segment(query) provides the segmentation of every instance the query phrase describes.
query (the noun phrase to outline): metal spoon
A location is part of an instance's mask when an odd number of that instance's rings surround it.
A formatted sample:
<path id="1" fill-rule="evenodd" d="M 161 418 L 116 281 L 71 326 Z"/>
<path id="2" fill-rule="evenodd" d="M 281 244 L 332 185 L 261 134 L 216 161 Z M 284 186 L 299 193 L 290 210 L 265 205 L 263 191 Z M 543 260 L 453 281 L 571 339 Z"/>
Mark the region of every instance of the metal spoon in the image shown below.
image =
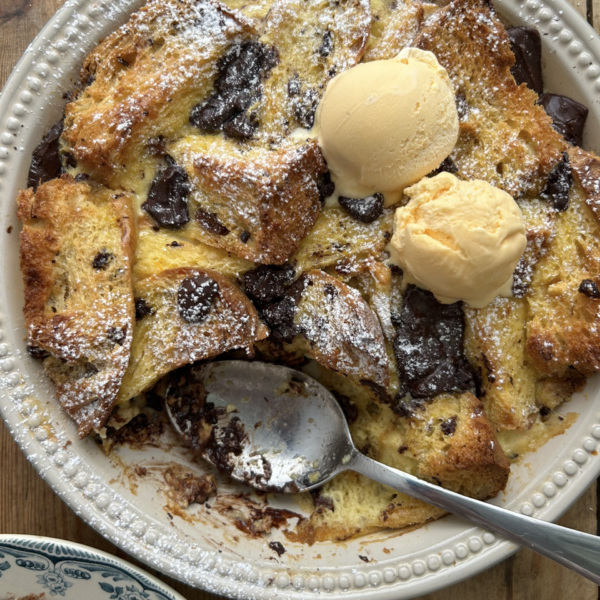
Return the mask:
<path id="1" fill-rule="evenodd" d="M 380 463 L 363 455 L 354 447 L 345 417 L 338 403 L 329 391 L 309 376 L 287 367 L 256 362 L 221 361 L 202 365 L 194 365 L 179 373 L 167 389 L 167 409 L 173 424 L 189 445 L 199 450 L 203 457 L 238 481 L 265 491 L 298 492 L 319 487 L 336 475 L 349 469 L 491 530 L 511 541 L 534 550 L 600 585 L 600 538 L 538 520 L 452 492 Z M 214 423 L 212 435 L 206 419 Z"/>

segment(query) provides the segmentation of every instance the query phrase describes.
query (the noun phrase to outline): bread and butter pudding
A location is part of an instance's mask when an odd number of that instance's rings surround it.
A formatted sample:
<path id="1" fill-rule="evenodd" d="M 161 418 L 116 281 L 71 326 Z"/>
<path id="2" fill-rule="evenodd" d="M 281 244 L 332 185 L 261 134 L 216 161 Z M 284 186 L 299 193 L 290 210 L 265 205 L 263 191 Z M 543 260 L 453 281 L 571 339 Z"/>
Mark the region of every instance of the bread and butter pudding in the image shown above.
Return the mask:
<path id="1" fill-rule="evenodd" d="M 191 381 L 194 364 L 224 356 L 278 362 L 305 370 L 334 393 L 345 410 L 356 446 L 377 460 L 463 494 L 487 500 L 505 488 L 512 461 L 565 430 L 575 418 L 554 412 L 600 368 L 599 290 L 600 226 L 598 157 L 580 148 L 586 109 L 568 98 L 543 91 L 540 35 L 531 28 L 506 28 L 484 0 L 456 0 L 445 6 L 417 2 L 281 0 L 245 4 L 212 0 L 152 0 L 88 55 L 62 121 L 51 129 L 34 153 L 29 183 L 18 197 L 28 348 L 55 384 L 59 402 L 77 423 L 79 435 L 95 435 L 105 448 L 151 426 L 160 411 L 167 383 Z M 299 498 L 309 513 L 288 536 L 308 544 L 418 524 L 441 516 L 443 512 L 349 471 L 337 477 L 310 497 Z M 397 102 L 409 78 L 426 81 L 429 92 L 402 96 L 406 112 L 398 130 L 411 144 L 375 138 L 387 123 L 365 128 L 360 109 L 370 102 Z M 377 82 L 388 69 L 399 69 L 397 83 L 360 101 L 351 130 L 335 108 L 365 90 L 349 76 L 365 71 Z M 204 441 L 211 437 L 210 407 L 199 400 L 188 404 Z M 217 493 L 211 479 L 186 496 L 189 503 Z M 485 222 L 485 241 L 468 233 L 470 220 Z M 175 473 L 164 475 L 172 489 L 190 490 Z M 381 112 L 385 119 L 397 116 L 396 103 Z"/>

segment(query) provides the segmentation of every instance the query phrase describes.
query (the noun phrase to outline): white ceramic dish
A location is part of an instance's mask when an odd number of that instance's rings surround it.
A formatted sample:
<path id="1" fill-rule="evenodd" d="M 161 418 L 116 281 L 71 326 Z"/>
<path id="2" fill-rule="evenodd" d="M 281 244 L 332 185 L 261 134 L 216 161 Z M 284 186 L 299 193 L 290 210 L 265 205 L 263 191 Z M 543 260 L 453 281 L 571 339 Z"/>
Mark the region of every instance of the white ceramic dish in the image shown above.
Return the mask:
<path id="1" fill-rule="evenodd" d="M 175 460 L 191 466 L 186 453 L 175 448 L 168 453 L 152 448 L 140 452 L 122 451 L 118 461 L 110 461 L 91 439 L 78 441 L 74 426 L 54 401 L 54 392 L 37 365 L 25 352 L 21 279 L 18 266 L 18 225 L 15 214 L 15 196 L 24 185 L 32 151 L 46 130 L 59 119 L 64 103 L 61 95 L 73 87 L 81 60 L 96 42 L 124 22 L 143 0 L 68 0 L 24 54 L 0 97 L 0 395 L 0 411 L 16 440 L 43 477 L 78 514 L 110 540 L 154 568 L 193 585 L 234 598 L 303 599 L 322 592 L 333 598 L 400 600 L 421 595 L 468 578 L 512 554 L 515 546 L 452 516 L 402 536 L 393 532 L 384 532 L 339 544 L 293 545 L 276 531 L 272 538 L 281 540 L 288 551 L 279 558 L 262 538 L 252 539 L 240 534 L 231 521 L 204 507 L 189 509 L 195 523 L 166 513 L 160 478 L 146 477 L 132 482 L 132 465 L 144 465 L 154 474 L 156 465 Z M 595 452 L 600 442 L 600 379 L 590 380 L 585 395 L 578 395 L 564 410 L 581 414 L 568 433 L 555 439 L 513 471 L 506 493 L 495 502 L 543 519 L 555 519 L 568 508 L 600 473 L 600 459 Z M 538 0 L 500 0 L 496 6 L 513 24 L 535 24 L 543 34 L 546 86 L 551 91 L 565 93 L 586 104 L 590 110 L 583 145 L 600 151 L 600 38 L 564 0 L 543 3 Z M 359 554 L 369 556 L 369 564 L 359 559 Z"/>
<path id="2" fill-rule="evenodd" d="M 0 599 L 9 600 L 30 595 L 49 597 L 60 597 L 66 600 L 157 600 L 185 600 L 182 596 L 151 575 L 116 557 L 79 544 L 46 537 L 15 535 L 0 535 Z"/>

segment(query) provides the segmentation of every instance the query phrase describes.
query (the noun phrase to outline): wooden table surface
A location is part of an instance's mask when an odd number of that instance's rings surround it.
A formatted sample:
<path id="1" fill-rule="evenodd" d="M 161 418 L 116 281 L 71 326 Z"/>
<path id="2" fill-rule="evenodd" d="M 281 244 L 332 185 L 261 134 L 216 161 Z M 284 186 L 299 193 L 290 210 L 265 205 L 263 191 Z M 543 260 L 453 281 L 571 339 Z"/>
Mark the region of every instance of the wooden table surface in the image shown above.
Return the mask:
<path id="1" fill-rule="evenodd" d="M 31 534 L 59 538 L 84 544 L 136 562 L 89 527 L 60 500 L 30 465 L 0 419 L 0 533 Z M 523 549 L 513 557 L 474 578 L 436 593 L 425 596 L 420 600 L 553 600 L 598 600 L 598 588 L 594 584 L 542 557 Z M 4 84 L 15 64 L 38 32 L 65 0 L 0 0 L 0 89 Z M 560 521 L 561 525 L 597 534 L 597 506 L 596 485 L 595 483 Z M 577 10 L 600 32 L 600 0 L 571 1 Z M 197 590 L 155 573 L 181 593 L 188 600 L 217 600 L 217 596 Z"/>

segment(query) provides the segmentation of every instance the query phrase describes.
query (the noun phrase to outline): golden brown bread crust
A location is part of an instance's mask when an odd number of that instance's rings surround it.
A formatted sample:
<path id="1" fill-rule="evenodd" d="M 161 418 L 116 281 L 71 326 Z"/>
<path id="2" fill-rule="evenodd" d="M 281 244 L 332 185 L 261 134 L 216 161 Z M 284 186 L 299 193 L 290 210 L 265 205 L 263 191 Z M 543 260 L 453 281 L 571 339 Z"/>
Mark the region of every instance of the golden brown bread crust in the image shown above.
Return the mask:
<path id="1" fill-rule="evenodd" d="M 283 264 L 297 250 L 302 239 L 310 232 L 320 212 L 321 204 L 317 181 L 328 170 L 316 142 L 286 144 L 274 150 L 260 147 L 239 146 L 235 141 L 223 139 L 206 144 L 207 138 L 193 136 L 183 140 L 170 149 L 173 155 L 188 171 L 193 188 L 190 200 L 191 221 L 181 233 L 185 236 L 234 253 L 241 258 L 265 264 Z M 220 231 L 206 224 L 207 214 L 227 229 Z"/>
<path id="2" fill-rule="evenodd" d="M 219 59 L 233 42 L 256 34 L 252 21 L 215 0 L 150 0 L 147 5 L 134 14 L 126 24 L 109 36 L 85 59 L 81 75 L 82 85 L 89 83 L 76 100 L 67 105 L 63 137 L 64 149 L 72 154 L 83 167 L 110 182 L 142 151 L 141 147 L 153 136 L 161 135 L 170 140 L 188 125 L 190 112 L 211 90 Z"/>
<path id="3" fill-rule="evenodd" d="M 403 0 L 392 2 L 388 0 L 371 0 L 372 21 L 370 31 L 370 35 L 366 51 L 363 58 L 363 62 L 378 60 L 386 60 L 395 57 L 403 48 L 410 46 L 426 16 L 423 3 L 410 0 Z"/>
<path id="4" fill-rule="evenodd" d="M 128 363 L 132 334 L 134 313 L 131 274 L 134 248 L 133 221 L 130 195 L 123 193 L 116 193 L 96 184 L 75 182 L 69 175 L 41 185 L 36 194 L 31 190 L 22 191 L 18 198 L 18 216 L 24 225 L 21 234 L 21 267 L 25 290 L 24 316 L 28 332 L 28 343 L 38 355 L 48 353 L 43 366 L 56 385 L 59 399 L 66 411 L 76 420 L 81 438 L 104 424 L 112 409 Z"/>
<path id="5" fill-rule="evenodd" d="M 349 423 L 354 442 L 361 451 L 381 462 L 426 479 L 454 491 L 481 499 L 491 498 L 504 488 L 511 468 L 486 417 L 481 402 L 469 393 L 437 396 L 432 402 L 416 406 L 412 415 L 398 416 L 366 392 L 352 387 L 338 376 L 321 370 L 318 379 L 356 409 L 356 418 Z M 391 527 L 404 527 L 440 517 L 444 512 L 354 474 L 345 473 L 324 485 L 310 518 L 298 524 L 298 540 L 308 543 L 330 540 L 341 540 Z"/>
<path id="6" fill-rule="evenodd" d="M 600 285 L 600 225 L 594 209 L 597 193 L 590 177 L 598 168 L 598 159 L 592 154 L 580 149 L 573 148 L 568 151 L 574 174 L 574 183 L 570 191 L 568 209 L 556 215 L 556 233 L 545 254 L 536 266 L 528 296 L 527 347 L 529 361 L 541 374 L 567 378 L 578 374 L 588 376 L 600 369 L 600 329 L 599 300 L 579 292 L 581 281 L 589 279 Z"/>
<path id="7" fill-rule="evenodd" d="M 232 349 L 242 348 L 251 353 L 255 341 L 265 338 L 269 332 L 261 321 L 253 305 L 237 286 L 224 276 L 212 270 L 197 268 L 179 268 L 165 271 L 137 283 L 135 287 L 136 302 L 143 300 L 151 312 L 137 321 L 134 331 L 129 366 L 118 394 L 118 403 L 122 403 L 153 387 L 164 375 L 175 369 L 190 363 L 211 358 Z M 178 313 L 177 298 L 180 285 L 184 279 L 204 274 L 217 282 L 219 291 L 205 320 L 197 324 L 186 322 Z"/>
<path id="8" fill-rule="evenodd" d="M 460 125 L 459 141 L 450 156 L 458 168 L 458 175 L 466 179 L 482 179 L 516 197 L 524 195 L 535 196 L 544 189 L 550 171 L 559 161 L 567 145 L 561 135 L 554 131 L 550 118 L 537 103 L 537 95 L 524 84 L 517 86 L 510 71 L 515 59 L 510 47 L 506 31 L 489 4 L 484 0 L 455 0 L 445 8 L 441 9 L 424 24 L 414 43 L 416 47 L 434 52 L 440 62 L 447 70 L 455 89 Z"/>
<path id="9" fill-rule="evenodd" d="M 358 291 L 351 288 L 337 279 L 319 270 L 313 270 L 305 274 L 305 288 L 298 306 L 294 322 L 308 343 L 307 355 L 334 372 L 338 372 L 349 377 L 359 384 L 366 381 L 376 384 L 383 393 L 387 392 L 390 380 L 388 360 L 383 333 L 378 319 Z"/>
<path id="10" fill-rule="evenodd" d="M 261 137 L 265 141 L 278 141 L 299 127 L 308 128 L 312 127 L 314 112 L 329 80 L 341 72 L 356 65 L 361 60 L 368 41 L 371 20 L 369 0 L 339 0 L 335 2 L 317 2 L 313 0 L 276 0 L 270 9 L 260 41 L 264 44 L 277 47 L 280 60 L 264 84 L 262 101 L 258 109 Z"/>

